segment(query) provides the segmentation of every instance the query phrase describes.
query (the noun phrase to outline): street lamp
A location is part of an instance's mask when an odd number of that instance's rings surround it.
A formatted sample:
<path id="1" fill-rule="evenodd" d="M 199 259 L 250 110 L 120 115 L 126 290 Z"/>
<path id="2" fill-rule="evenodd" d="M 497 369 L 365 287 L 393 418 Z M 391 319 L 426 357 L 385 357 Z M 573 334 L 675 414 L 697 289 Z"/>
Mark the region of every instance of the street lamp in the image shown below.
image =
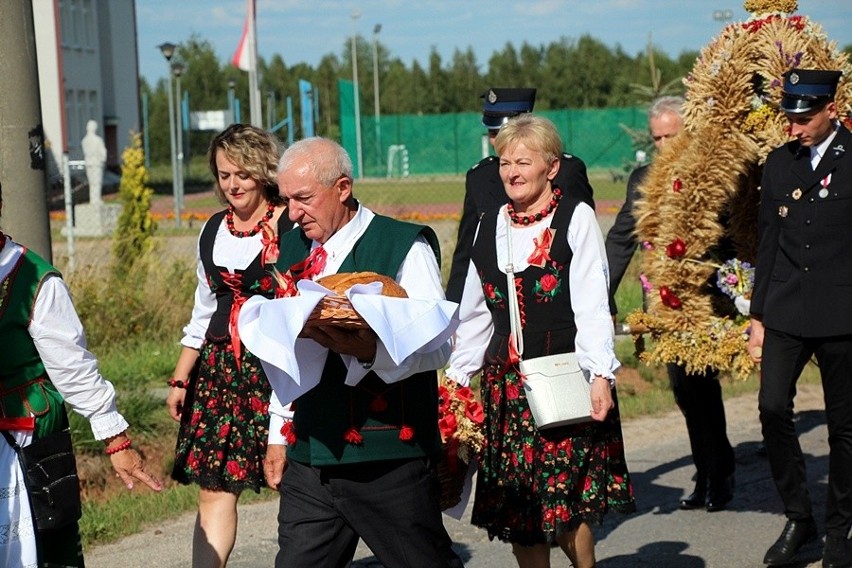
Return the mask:
<path id="1" fill-rule="evenodd" d="M 227 94 L 228 98 L 228 111 L 229 109 L 231 123 L 238 123 L 239 121 L 236 115 L 235 110 L 235 91 L 236 81 L 233 79 L 228 79 L 228 90 Z"/>
<path id="2" fill-rule="evenodd" d="M 381 152 L 380 115 L 380 99 L 379 86 L 378 63 L 378 34 L 380 33 L 382 24 L 375 24 L 373 31 L 374 40 L 373 43 L 373 68 L 374 90 L 374 113 L 375 129 L 376 149 L 377 175 L 381 174 L 382 153 Z"/>
<path id="3" fill-rule="evenodd" d="M 351 17 L 353 21 L 353 25 L 351 45 L 351 49 L 353 80 L 354 102 L 357 165 L 358 169 L 358 178 L 363 178 L 362 150 L 360 122 L 360 114 L 359 91 L 358 79 L 357 56 L 356 26 L 357 20 L 361 15 L 359 11 L 353 10 Z"/>
<path id="4" fill-rule="evenodd" d="M 176 207 L 176 213 L 178 221 L 178 227 L 180 227 L 180 214 L 183 209 L 184 188 L 183 177 L 183 143 L 182 139 L 183 127 L 182 97 L 180 84 L 181 76 L 185 68 L 184 64 L 178 61 L 174 61 L 171 65 L 171 69 L 176 79 L 177 118 L 175 128 L 176 133 L 177 157 L 177 192 L 178 204 Z"/>
<path id="5" fill-rule="evenodd" d="M 171 68 L 169 68 L 168 77 L 168 94 L 169 114 L 170 146 L 172 173 L 173 196 L 174 202 L 176 227 L 180 229 L 180 204 L 178 194 L 178 178 L 177 168 L 175 132 L 174 100 Z M 167 42 L 157 46 L 169 64 L 175 52 L 177 45 Z"/>

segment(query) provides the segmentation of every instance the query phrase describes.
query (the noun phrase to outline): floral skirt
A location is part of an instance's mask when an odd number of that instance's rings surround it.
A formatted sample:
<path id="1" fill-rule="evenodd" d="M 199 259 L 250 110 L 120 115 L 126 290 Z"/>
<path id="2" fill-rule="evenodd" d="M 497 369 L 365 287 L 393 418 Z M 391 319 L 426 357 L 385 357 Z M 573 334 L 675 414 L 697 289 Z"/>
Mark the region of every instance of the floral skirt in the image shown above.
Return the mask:
<path id="1" fill-rule="evenodd" d="M 200 352 L 201 361 L 197 380 L 188 390 L 177 441 L 174 469 L 171 476 L 181 484 L 198 483 L 201 488 L 238 494 L 247 488 L 258 492 L 265 483 L 262 464 L 266 450 L 268 434 L 268 410 L 271 388 L 256 356 L 244 350 L 238 369 L 232 347 L 229 343 L 205 343 Z"/>
<path id="2" fill-rule="evenodd" d="M 552 543 L 558 535 L 575 529 L 582 523 L 599 524 L 608 511 L 627 513 L 635 511 L 634 497 L 625 458 L 617 401 L 605 422 L 592 422 L 537 431 L 517 370 L 513 366 L 504 374 L 495 366 L 487 367 L 482 380 L 482 400 L 485 411 L 486 441 L 478 471 L 472 523 L 488 530 L 489 538 L 526 545 Z"/>

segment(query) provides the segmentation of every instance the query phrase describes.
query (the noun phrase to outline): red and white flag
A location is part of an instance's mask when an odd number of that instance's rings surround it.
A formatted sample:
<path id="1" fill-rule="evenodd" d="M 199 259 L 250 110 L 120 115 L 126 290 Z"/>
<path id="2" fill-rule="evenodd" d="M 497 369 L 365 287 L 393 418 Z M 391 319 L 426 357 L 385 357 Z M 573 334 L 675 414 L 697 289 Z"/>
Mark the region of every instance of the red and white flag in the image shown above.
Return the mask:
<path id="1" fill-rule="evenodd" d="M 247 15 L 247 19 L 243 29 L 242 36 L 232 59 L 232 64 L 241 70 L 246 71 L 250 71 L 249 44 L 249 22 L 248 18 L 251 15 Z"/>

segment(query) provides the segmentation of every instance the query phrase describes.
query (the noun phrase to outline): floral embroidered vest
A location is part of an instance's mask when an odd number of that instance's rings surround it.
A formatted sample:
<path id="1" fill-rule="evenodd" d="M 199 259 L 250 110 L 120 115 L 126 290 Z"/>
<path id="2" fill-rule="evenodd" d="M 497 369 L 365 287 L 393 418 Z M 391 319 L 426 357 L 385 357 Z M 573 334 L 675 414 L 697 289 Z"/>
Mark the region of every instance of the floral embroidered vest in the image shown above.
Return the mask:
<path id="1" fill-rule="evenodd" d="M 261 266 L 261 253 L 244 269 L 231 274 L 223 267 L 216 266 L 213 260 L 213 246 L 217 232 L 227 212 L 223 210 L 213 215 L 207 223 L 199 239 L 199 249 L 201 261 L 204 267 L 211 290 L 216 296 L 217 306 L 207 330 L 206 339 L 212 342 L 224 342 L 230 338 L 229 327 L 232 309 L 237 293 L 244 299 L 259 294 L 272 299 L 274 292 L 274 280 L 267 270 L 268 266 Z M 285 212 L 279 217 L 277 228 L 279 237 L 292 228 L 293 224 Z"/>
<path id="2" fill-rule="evenodd" d="M 65 416 L 63 399 L 51 382 L 28 330 L 38 290 L 46 278 L 53 275 L 59 276 L 59 272 L 45 260 L 22 247 L 22 252 L 10 272 L 0 283 L 0 367 L 0 414 L 7 417 L 27 417 L 32 415 L 36 417 L 36 437 L 41 437 L 60 428 Z M 7 246 L 21 247 L 10 241 Z"/>
<path id="3" fill-rule="evenodd" d="M 346 369 L 339 355 L 329 352 L 319 385 L 295 400 L 293 426 L 297 440 L 287 448 L 287 458 L 314 466 L 323 466 L 421 457 L 436 454 L 440 447 L 440 437 L 437 425 L 437 375 L 435 371 L 418 373 L 391 385 L 386 384 L 374 373 L 369 373 L 354 387 L 343 385 Z M 423 235 L 433 248 L 436 258 L 440 259 L 438 240 L 431 228 L 398 221 L 384 216 L 377 215 L 344 261 L 338 272 L 372 271 L 395 278 L 407 254 L 418 235 Z M 300 231 L 292 231 L 282 238 L 280 259 L 277 266 L 283 274 L 293 265 L 307 257 L 312 242 Z M 361 441 L 354 443 L 346 435 L 354 429 Z"/>
<path id="4" fill-rule="evenodd" d="M 493 364 L 505 361 L 507 340 L 510 333 L 508 302 L 509 294 L 517 293 L 523 324 L 525 359 L 556 353 L 573 351 L 576 332 L 569 285 L 569 269 L 573 254 L 567 240 L 568 228 L 575 209 L 580 201 L 569 192 L 563 197 L 554 211 L 550 226 L 555 231 L 549 239 L 549 246 L 535 252 L 543 266 L 530 265 L 522 272 L 515 272 L 515 290 L 507 290 L 506 274 L 498 268 L 495 235 L 499 210 L 493 210 L 482 217 L 478 234 L 471 251 L 471 258 L 480 276 L 487 303 L 494 323 L 494 332 L 485 357 L 485 364 Z M 547 228 L 547 223 L 540 223 L 542 232 Z"/>

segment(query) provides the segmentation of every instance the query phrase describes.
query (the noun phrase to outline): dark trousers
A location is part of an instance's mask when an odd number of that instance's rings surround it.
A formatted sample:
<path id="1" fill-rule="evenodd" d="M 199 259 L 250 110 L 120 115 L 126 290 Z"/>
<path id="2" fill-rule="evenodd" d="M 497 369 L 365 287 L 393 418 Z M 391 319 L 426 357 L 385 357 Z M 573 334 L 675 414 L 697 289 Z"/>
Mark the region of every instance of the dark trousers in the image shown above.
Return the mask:
<path id="1" fill-rule="evenodd" d="M 716 370 L 705 373 L 687 374 L 683 366 L 668 363 L 667 370 L 675 400 L 685 419 L 693 459 L 697 472 L 698 483 L 721 483 L 735 471 L 734 453 L 726 433 L 726 420 L 721 388 Z"/>
<path id="2" fill-rule="evenodd" d="M 789 519 L 802 520 L 812 517 L 812 509 L 808 491 L 805 462 L 793 421 L 793 402 L 796 392 L 796 383 L 805 365 L 811 356 L 815 356 L 819 365 L 824 393 L 829 441 L 829 482 L 826 509 L 826 533 L 845 537 L 852 526 L 852 335 L 818 338 L 802 338 L 766 328 L 764 340 L 759 399 L 759 412 L 767 454 L 774 480 L 785 507 L 785 514 Z"/>
<path id="3" fill-rule="evenodd" d="M 425 459 L 389 461 L 317 468 L 291 461 L 284 474 L 280 488 L 278 552 L 275 567 L 343 568 L 348 567 L 354 555 L 360 536 L 383 565 L 389 568 L 430 568 L 462 566 L 450 547 L 451 541 L 443 525 L 439 502 L 439 486 L 434 471 Z"/>

